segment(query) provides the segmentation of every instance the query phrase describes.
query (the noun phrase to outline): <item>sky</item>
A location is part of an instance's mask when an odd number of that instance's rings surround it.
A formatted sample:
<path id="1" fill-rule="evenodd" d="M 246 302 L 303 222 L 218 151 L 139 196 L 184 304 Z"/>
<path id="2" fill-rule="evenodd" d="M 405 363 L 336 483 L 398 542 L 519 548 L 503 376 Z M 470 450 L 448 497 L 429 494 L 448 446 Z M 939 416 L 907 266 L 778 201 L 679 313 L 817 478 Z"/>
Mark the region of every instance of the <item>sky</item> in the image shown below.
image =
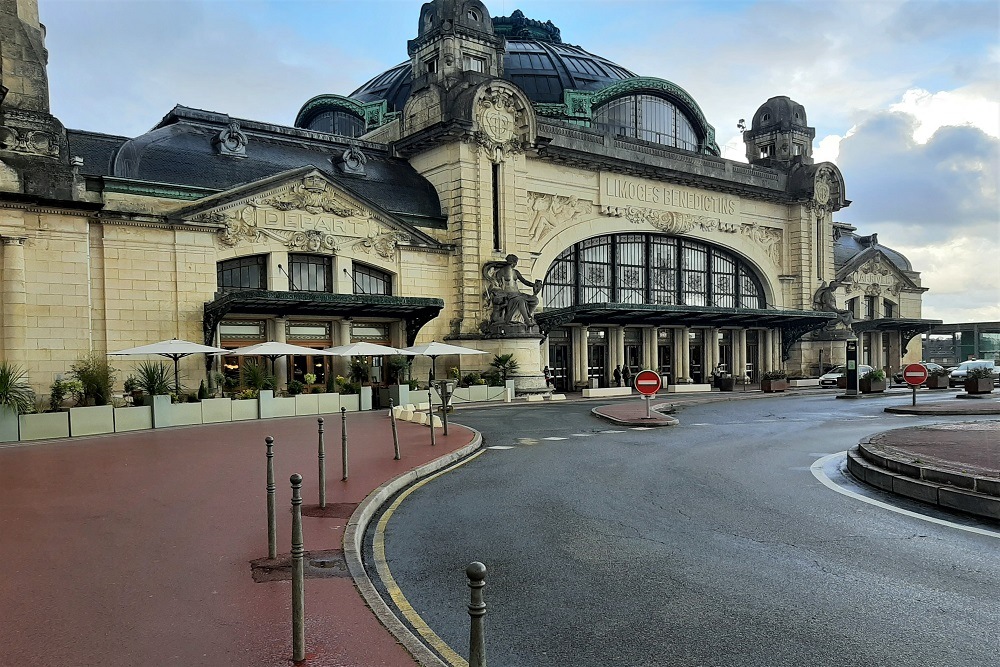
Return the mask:
<path id="1" fill-rule="evenodd" d="M 687 90 L 701 106 L 727 158 L 746 161 L 738 125 L 771 96 L 786 95 L 805 106 L 810 126 L 815 126 L 814 159 L 836 163 L 844 175 L 850 206 L 834 216 L 907 256 L 929 290 L 923 298 L 923 316 L 951 323 L 1000 319 L 1000 4 L 994 0 L 922 1 L 794 0 L 790 1 L 556 0 L 485 0 L 491 15 L 507 15 L 519 8 L 530 18 L 553 21 L 564 39 L 640 74 L 669 80 Z M 421 0 L 39 0 L 40 17 L 46 26 L 52 111 L 67 127 L 133 137 L 150 129 L 176 104 L 225 113 L 235 117 L 291 125 L 302 103 L 323 92 L 346 95 L 378 73 L 407 60 L 406 41 L 415 37 Z"/>

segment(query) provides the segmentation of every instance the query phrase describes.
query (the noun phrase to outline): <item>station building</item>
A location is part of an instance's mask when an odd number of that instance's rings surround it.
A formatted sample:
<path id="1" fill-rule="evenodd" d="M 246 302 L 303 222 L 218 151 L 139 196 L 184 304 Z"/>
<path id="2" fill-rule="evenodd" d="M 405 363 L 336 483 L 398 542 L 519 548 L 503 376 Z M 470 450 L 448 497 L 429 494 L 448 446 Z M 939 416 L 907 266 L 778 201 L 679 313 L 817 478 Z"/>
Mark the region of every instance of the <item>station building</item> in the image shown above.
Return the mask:
<path id="1" fill-rule="evenodd" d="M 489 354 L 460 361 L 463 369 L 485 368 L 493 354 L 513 353 L 519 363 L 518 386 L 523 391 L 543 390 L 542 367 L 549 366 L 561 391 L 608 382 L 616 365 L 656 369 L 675 383 L 703 382 L 716 367 L 755 379 L 772 368 L 809 375 L 844 359 L 845 337 L 858 335 L 865 362 L 894 368 L 920 358 L 919 335 L 935 323 L 921 319 L 921 278 L 905 257 L 834 218 L 851 202 L 839 168 L 812 160 L 814 134 L 803 105 L 779 94 L 764 99 L 744 132 L 747 163 L 722 159 L 713 127 L 689 92 L 674 82 L 641 75 L 566 41 L 557 26 L 521 14 L 494 18 L 479 0 L 434 0 L 420 8 L 405 60 L 349 94 L 318 91 L 286 126 L 183 106 L 173 108 L 143 136 L 127 137 L 64 128 L 49 110 L 44 33 L 34 0 L 0 0 L 0 268 L 1 358 L 25 366 L 38 392 L 90 350 L 102 353 L 174 337 L 230 348 L 274 339 L 320 349 L 363 339 L 401 346 L 437 339 L 481 349 Z M 281 380 L 339 372 L 335 361 L 298 356 L 280 370 Z M 206 375 L 205 363 L 188 358 L 182 367 L 190 385 Z M 430 362 L 417 358 L 415 376 Z"/>

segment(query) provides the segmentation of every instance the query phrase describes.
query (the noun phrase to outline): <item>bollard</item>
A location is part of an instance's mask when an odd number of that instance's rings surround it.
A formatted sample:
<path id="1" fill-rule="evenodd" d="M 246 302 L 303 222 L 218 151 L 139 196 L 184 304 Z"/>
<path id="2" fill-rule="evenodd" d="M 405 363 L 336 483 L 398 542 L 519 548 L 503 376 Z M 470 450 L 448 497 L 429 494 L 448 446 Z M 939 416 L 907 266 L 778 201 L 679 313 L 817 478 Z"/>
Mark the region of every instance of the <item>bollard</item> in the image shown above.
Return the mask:
<path id="1" fill-rule="evenodd" d="M 275 479 L 274 481 L 273 458 L 274 455 L 272 450 L 274 438 L 270 436 L 265 437 L 267 462 L 266 467 L 266 474 L 268 536 L 268 558 L 274 560 L 277 555 L 276 534 Z"/>
<path id="2" fill-rule="evenodd" d="M 394 460 L 400 460 L 400 452 L 396 420 L 393 402 L 390 398 L 389 412 L 393 437 L 394 451 Z"/>
<path id="3" fill-rule="evenodd" d="M 318 425 L 318 459 L 319 485 L 319 507 L 325 509 L 326 505 L 326 487 L 325 464 L 324 420 L 322 417 L 317 419 Z"/>
<path id="4" fill-rule="evenodd" d="M 433 410 L 432 391 L 429 385 L 428 394 L 428 413 L 430 430 L 431 438 L 431 446 L 436 446 L 436 437 L 434 425 L 433 420 Z"/>
<path id="5" fill-rule="evenodd" d="M 466 573 L 469 580 L 468 585 L 471 590 L 471 600 L 468 606 L 468 610 L 470 617 L 470 628 L 469 667 L 487 667 L 485 644 L 484 617 L 486 613 L 486 605 L 483 599 L 483 589 L 485 585 L 486 567 L 483 563 L 473 562 L 467 566 Z"/>
<path id="6" fill-rule="evenodd" d="M 347 436 L 346 413 L 346 408 L 341 406 L 342 422 L 342 452 L 343 474 L 342 481 L 348 481 L 348 445 Z"/>
<path id="7" fill-rule="evenodd" d="M 449 397 L 448 382 L 444 381 L 441 386 L 442 402 L 442 411 L 443 433 L 444 437 L 448 435 L 448 409 Z"/>
<path id="8" fill-rule="evenodd" d="M 302 476 L 296 473 L 290 476 L 292 495 L 292 539 L 291 548 L 292 570 L 292 630 L 293 662 L 302 662 L 305 658 L 304 597 L 304 555 L 301 508 L 302 500 L 300 491 L 302 480 Z"/>

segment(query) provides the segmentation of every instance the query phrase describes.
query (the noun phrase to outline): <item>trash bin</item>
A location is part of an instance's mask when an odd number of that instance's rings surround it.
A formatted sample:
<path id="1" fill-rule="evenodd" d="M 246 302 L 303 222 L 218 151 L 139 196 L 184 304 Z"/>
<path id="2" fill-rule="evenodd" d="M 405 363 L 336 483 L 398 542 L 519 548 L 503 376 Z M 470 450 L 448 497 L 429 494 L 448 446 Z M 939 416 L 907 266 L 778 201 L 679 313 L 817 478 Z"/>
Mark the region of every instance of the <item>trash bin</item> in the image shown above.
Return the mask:
<path id="1" fill-rule="evenodd" d="M 599 388 L 599 379 L 597 378 L 589 378 L 589 387 L 593 389 Z"/>
<path id="2" fill-rule="evenodd" d="M 670 384 L 669 379 L 670 381 L 670 375 L 668 374 L 663 374 L 662 373 L 661 378 L 662 387 L 666 387 Z"/>

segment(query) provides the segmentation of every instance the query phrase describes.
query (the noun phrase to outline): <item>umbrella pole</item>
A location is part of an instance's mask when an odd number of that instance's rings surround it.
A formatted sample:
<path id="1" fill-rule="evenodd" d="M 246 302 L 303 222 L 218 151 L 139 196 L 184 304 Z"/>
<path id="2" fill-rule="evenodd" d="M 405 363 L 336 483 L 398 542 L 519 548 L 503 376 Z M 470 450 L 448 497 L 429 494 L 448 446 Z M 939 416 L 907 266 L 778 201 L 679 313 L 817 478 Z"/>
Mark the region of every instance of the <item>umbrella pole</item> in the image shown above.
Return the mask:
<path id="1" fill-rule="evenodd" d="M 179 357 L 174 355 L 175 379 L 175 383 L 174 392 L 179 396 L 180 392 L 179 377 Z"/>

